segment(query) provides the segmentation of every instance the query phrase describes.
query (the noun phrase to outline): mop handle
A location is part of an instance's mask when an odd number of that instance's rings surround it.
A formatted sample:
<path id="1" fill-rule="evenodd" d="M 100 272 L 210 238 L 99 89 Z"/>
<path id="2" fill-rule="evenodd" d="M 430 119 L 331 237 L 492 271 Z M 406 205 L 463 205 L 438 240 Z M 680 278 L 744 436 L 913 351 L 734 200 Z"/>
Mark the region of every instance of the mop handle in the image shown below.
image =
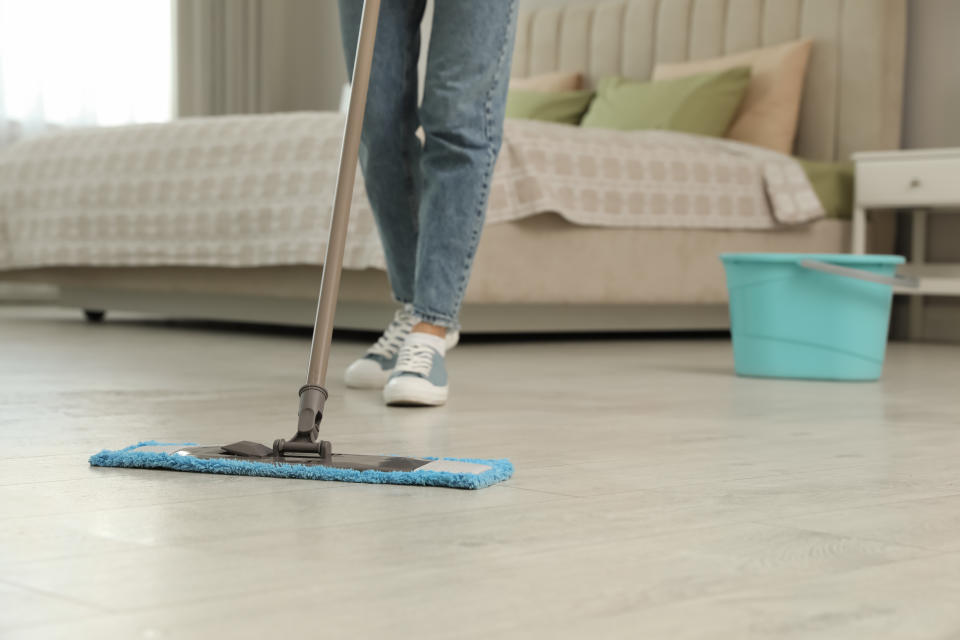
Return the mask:
<path id="1" fill-rule="evenodd" d="M 332 213 L 332 218 L 322 276 L 306 383 L 312 386 L 323 386 L 325 382 L 337 300 L 339 291 L 345 242 L 358 158 L 358 153 L 380 7 L 380 0 L 365 0 L 363 9 L 352 78 L 352 85 L 342 145 Z"/>

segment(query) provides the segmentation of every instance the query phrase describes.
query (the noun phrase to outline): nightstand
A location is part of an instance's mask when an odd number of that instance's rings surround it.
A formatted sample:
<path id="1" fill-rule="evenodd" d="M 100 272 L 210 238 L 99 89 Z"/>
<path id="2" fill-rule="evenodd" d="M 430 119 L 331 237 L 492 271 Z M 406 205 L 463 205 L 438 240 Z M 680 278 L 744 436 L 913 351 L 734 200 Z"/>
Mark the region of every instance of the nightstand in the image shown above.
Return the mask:
<path id="1" fill-rule="evenodd" d="M 852 253 L 866 253 L 866 214 L 870 209 L 887 210 L 907 208 L 912 210 L 912 230 L 911 261 L 900 269 L 901 273 L 920 278 L 920 285 L 918 289 L 896 290 L 896 293 L 910 294 L 909 334 L 910 338 L 922 338 L 923 316 L 922 295 L 960 295 L 960 264 L 927 264 L 925 260 L 928 211 L 941 208 L 960 207 L 960 148 L 954 149 L 933 149 L 854 153 L 851 157 L 855 163 L 855 203 L 853 215 Z"/>

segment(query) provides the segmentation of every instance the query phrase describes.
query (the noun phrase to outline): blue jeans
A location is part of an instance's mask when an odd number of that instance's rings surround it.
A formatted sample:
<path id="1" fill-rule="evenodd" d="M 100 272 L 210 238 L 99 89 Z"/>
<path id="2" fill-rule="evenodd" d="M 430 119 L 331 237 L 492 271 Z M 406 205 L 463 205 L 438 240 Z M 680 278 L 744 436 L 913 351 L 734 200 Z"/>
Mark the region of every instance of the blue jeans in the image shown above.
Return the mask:
<path id="1" fill-rule="evenodd" d="M 420 49 L 420 26 L 426 0 L 383 0 L 381 7 L 360 149 L 360 160 L 367 192 L 384 249 L 391 288 L 398 302 L 413 303 L 415 314 L 428 323 L 454 328 L 483 226 L 493 168 L 500 146 L 516 23 L 517 0 L 438 0 L 435 5 L 422 103 L 418 108 L 418 60 Z M 348 70 L 352 72 L 363 0 L 339 0 L 341 29 Z M 423 145 L 414 133 L 422 125 L 425 137 Z"/>

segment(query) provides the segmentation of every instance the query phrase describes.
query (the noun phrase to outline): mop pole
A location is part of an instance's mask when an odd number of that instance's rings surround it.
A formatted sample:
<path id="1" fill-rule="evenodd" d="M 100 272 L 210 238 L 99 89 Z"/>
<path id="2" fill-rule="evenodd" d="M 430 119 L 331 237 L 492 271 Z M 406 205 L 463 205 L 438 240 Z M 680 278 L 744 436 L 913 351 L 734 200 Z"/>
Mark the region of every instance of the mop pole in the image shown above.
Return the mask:
<path id="1" fill-rule="evenodd" d="M 381 0 L 365 0 L 357 45 L 349 104 L 341 150 L 329 235 L 324 263 L 306 381 L 299 391 L 300 401 L 298 432 L 292 441 L 276 441 L 275 450 L 280 443 L 278 452 L 289 451 L 316 451 L 316 444 L 324 405 L 328 394 L 324 387 L 339 289 L 347 228 L 358 160 L 358 154 Z"/>

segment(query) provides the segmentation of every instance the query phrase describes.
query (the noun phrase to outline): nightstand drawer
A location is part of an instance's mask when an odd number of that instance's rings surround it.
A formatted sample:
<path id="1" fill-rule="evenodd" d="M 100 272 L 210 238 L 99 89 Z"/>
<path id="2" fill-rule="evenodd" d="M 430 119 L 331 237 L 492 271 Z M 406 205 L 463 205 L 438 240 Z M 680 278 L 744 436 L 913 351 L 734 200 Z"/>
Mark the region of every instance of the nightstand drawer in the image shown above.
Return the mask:
<path id="1" fill-rule="evenodd" d="M 934 159 L 888 160 L 869 162 L 857 162 L 856 167 L 856 199 L 859 206 L 935 205 L 942 204 L 947 205 L 960 203 L 960 156 Z"/>

